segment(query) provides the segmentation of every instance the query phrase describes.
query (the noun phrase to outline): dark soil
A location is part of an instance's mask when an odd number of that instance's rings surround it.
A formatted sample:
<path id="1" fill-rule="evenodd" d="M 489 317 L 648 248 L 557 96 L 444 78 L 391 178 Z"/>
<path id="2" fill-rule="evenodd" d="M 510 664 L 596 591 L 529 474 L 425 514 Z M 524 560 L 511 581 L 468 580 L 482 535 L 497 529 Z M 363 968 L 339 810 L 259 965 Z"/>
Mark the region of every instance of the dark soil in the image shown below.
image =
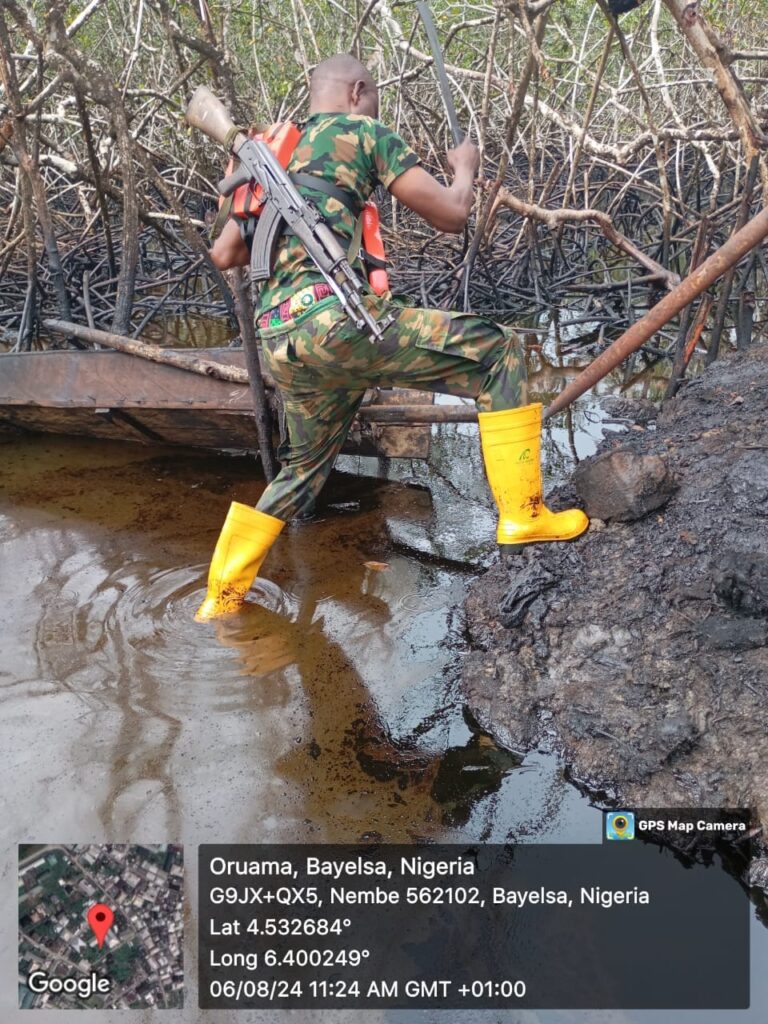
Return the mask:
<path id="1" fill-rule="evenodd" d="M 627 456 L 658 455 L 664 460 L 679 485 L 665 505 L 633 522 L 593 522 L 586 536 L 570 544 L 533 545 L 496 566 L 474 585 L 467 602 L 467 625 L 472 651 L 463 669 L 463 687 L 471 714 L 499 743 L 520 752 L 548 743 L 561 747 L 574 780 L 607 806 L 674 807 L 753 807 L 763 830 L 749 880 L 768 888 L 768 445 L 768 346 L 727 358 L 684 386 L 658 417 L 655 430 L 644 403 L 627 432 L 608 436 L 600 450 L 621 449 Z M 576 496 L 561 490 L 549 503 L 558 508 Z"/>

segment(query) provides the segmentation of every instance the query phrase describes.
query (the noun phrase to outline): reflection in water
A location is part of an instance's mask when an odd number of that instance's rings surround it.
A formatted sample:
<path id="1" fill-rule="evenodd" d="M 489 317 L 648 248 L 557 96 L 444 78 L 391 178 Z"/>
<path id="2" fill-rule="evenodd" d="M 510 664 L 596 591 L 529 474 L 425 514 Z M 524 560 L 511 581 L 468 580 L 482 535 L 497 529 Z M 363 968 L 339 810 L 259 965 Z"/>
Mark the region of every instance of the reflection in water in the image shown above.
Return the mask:
<path id="1" fill-rule="evenodd" d="M 231 495 L 244 496 L 239 462 L 229 479 L 219 459 L 191 459 L 173 468 L 171 458 L 138 448 L 34 439 L 6 447 L 2 472 L 5 578 L 14 588 L 15 609 L 3 622 L 9 654 L 10 693 L 48 727 L 48 753 L 60 766 L 56 784 L 37 795 L 39 822 L 70 812 L 91 834 L 126 842 L 142 831 L 178 842 L 193 819 L 234 840 L 314 838 L 341 841 L 371 835 L 390 841 L 450 836 L 452 827 L 468 826 L 474 834 L 493 834 L 496 811 L 488 799 L 520 763 L 467 729 L 449 672 L 460 649 L 460 624 L 454 620 L 467 577 L 457 569 L 418 561 L 390 551 L 382 511 L 388 495 L 401 490 L 342 479 L 332 497 L 339 501 L 310 526 L 289 529 L 280 538 L 246 610 L 231 619 L 200 627 L 191 617 L 202 586 L 210 543 Z M 74 782 L 86 796 L 83 807 L 74 797 Z"/>
<path id="2" fill-rule="evenodd" d="M 600 819 L 564 781 L 556 759 L 540 753 L 518 760 L 469 728 L 455 688 L 456 663 L 463 649 L 459 609 L 467 580 L 466 568 L 404 554 L 390 535 L 390 522 L 405 523 L 411 510 L 426 528 L 431 513 L 425 493 L 336 476 L 319 519 L 281 534 L 243 614 L 204 626 L 194 623 L 210 552 L 230 499 L 255 503 L 260 487 L 249 461 L 159 453 L 136 447 L 32 438 L 3 446 L 0 468 L 0 681 L 3 709 L 0 731 L 0 762 L 4 770 L 3 878 L 13 878 L 17 841 L 185 842 L 191 891 L 195 882 L 194 850 L 200 842 L 481 840 L 595 841 Z M 11 967 L 15 936 L 4 930 L 0 960 Z M 301 1014 L 284 1019 L 358 1020 L 359 1015 Z M 193 919 L 188 921 L 187 973 L 194 979 Z M 184 1021 L 202 1020 L 190 985 Z M 273 1020 L 271 1014 L 251 1014 L 249 1020 Z M 14 992 L 12 973 L 0 990 Z"/>
<path id="3" fill-rule="evenodd" d="M 516 758 L 477 738 L 444 753 L 407 738 L 398 739 L 350 653 L 350 646 L 333 638 L 333 619 L 341 613 L 354 628 L 351 647 L 365 650 L 364 661 L 375 672 L 397 673 L 396 685 L 404 688 L 423 674 L 423 665 L 415 660 L 416 671 L 404 664 L 392 641 L 403 634 L 401 626 L 389 635 L 386 630 L 397 614 L 364 573 L 351 571 L 360 588 L 353 595 L 349 577 L 315 581 L 291 559 L 298 599 L 276 599 L 274 585 L 264 587 L 270 603 L 279 605 L 280 612 L 252 604 L 244 614 L 214 624 L 218 641 L 236 650 L 263 706 L 272 704 L 279 693 L 287 713 L 291 695 L 300 697 L 300 708 L 291 719 L 295 730 L 294 741 L 274 766 L 276 774 L 304 793 L 302 813 L 312 823 L 314 839 L 363 838 L 405 841 L 428 835 L 438 837 L 447 818 L 469 817 L 469 797 L 498 790 L 504 774 L 520 764 Z M 445 600 L 438 590 L 423 588 L 420 621 L 428 617 L 431 599 Z M 420 718 L 419 700 L 406 703 L 409 718 Z M 445 725 L 457 711 L 441 707 Z M 259 598 L 264 581 L 259 581 L 256 594 Z M 432 711 L 433 700 L 423 711 Z"/>

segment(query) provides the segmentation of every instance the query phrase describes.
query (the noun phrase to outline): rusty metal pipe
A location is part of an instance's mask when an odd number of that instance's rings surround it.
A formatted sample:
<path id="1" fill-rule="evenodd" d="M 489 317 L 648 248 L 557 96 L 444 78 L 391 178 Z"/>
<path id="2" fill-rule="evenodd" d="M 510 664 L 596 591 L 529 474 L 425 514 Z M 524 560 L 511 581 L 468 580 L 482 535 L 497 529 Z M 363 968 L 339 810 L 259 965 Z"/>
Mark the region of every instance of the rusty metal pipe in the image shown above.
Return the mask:
<path id="1" fill-rule="evenodd" d="M 687 305 L 768 236 L 768 207 L 766 207 L 728 240 L 694 271 L 600 355 L 565 388 L 544 412 L 544 418 L 548 418 L 565 408 L 598 382 L 632 353 L 638 349 Z"/>

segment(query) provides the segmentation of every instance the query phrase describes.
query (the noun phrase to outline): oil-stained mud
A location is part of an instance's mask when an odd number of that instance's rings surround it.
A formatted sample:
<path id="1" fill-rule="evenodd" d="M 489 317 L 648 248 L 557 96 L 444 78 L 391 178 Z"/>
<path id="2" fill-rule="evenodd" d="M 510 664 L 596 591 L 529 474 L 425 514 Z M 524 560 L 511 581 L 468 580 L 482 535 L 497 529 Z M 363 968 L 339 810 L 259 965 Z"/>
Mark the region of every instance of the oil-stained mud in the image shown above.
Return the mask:
<path id="1" fill-rule="evenodd" d="M 474 716 L 498 741 L 522 753 L 546 738 L 561 746 L 575 781 L 608 805 L 753 807 L 764 833 L 757 839 L 764 856 L 752 865 L 751 883 L 768 888 L 768 646 L 768 347 L 720 363 L 687 385 L 659 416 L 655 429 L 644 404 L 629 432 L 607 437 L 602 450 L 622 450 L 628 465 L 646 455 L 660 456 L 675 480 L 663 505 L 633 522 L 593 522 L 589 533 L 573 544 L 533 546 L 509 557 L 473 586 L 465 608 L 472 651 L 463 668 L 463 689 Z M 551 504 L 563 504 L 576 496 L 562 491 Z"/>

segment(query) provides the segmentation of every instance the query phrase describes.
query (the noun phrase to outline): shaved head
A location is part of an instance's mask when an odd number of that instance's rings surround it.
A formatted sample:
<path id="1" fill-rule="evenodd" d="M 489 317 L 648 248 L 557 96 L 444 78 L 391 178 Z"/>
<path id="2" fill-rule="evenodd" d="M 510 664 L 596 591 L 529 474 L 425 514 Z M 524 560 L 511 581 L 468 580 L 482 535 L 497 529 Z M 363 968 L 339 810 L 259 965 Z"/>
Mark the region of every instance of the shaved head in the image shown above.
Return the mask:
<path id="1" fill-rule="evenodd" d="M 337 54 L 319 63 L 312 73 L 310 87 L 310 109 L 312 113 L 323 112 L 339 112 L 364 114 L 374 117 L 378 115 L 378 91 L 375 81 L 365 66 L 350 54 Z"/>
<path id="2" fill-rule="evenodd" d="M 311 90 L 313 94 L 329 87 L 335 87 L 340 83 L 351 87 L 357 80 L 366 81 L 374 85 L 371 75 L 362 63 L 350 54 L 338 54 L 324 60 L 316 66 L 311 77 Z"/>

